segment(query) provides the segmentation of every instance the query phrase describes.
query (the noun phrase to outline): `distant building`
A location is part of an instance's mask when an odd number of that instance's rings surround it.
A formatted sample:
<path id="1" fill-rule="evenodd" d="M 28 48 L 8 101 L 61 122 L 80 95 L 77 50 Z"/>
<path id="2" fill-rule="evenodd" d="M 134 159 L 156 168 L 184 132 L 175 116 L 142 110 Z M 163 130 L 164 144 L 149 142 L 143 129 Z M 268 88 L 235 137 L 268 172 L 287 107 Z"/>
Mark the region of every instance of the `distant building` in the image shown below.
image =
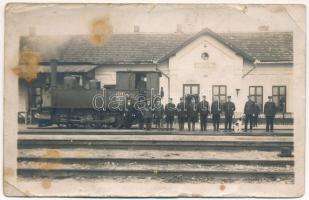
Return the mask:
<path id="1" fill-rule="evenodd" d="M 20 111 L 25 111 L 31 106 L 29 101 L 33 96 L 36 87 L 41 87 L 48 77 L 50 59 L 58 59 L 59 83 L 63 80 L 65 74 L 74 74 L 80 78 L 80 84 L 86 85 L 90 79 L 98 79 L 105 87 L 114 88 L 116 80 L 116 71 L 137 71 L 141 72 L 150 71 L 161 71 L 160 84 L 165 94 L 163 99 L 165 103 L 169 95 L 177 103 L 180 97 L 187 94 L 200 95 L 205 94 L 210 103 L 217 96 L 223 103 L 229 94 L 235 103 L 237 112 L 243 112 L 243 107 L 248 95 L 253 96 L 256 102 L 262 107 L 269 95 L 273 96 L 274 100 L 281 112 L 292 112 L 293 98 L 292 84 L 293 76 L 293 34 L 289 32 L 268 32 L 236 33 L 215 33 L 207 28 L 195 34 L 186 34 L 179 31 L 171 34 L 144 33 L 138 32 L 123 34 L 112 34 L 102 46 L 94 46 L 89 40 L 88 36 L 76 35 L 61 37 L 31 35 L 20 38 L 20 51 L 29 50 L 38 52 L 41 57 L 42 72 L 39 76 L 39 80 L 29 84 L 27 89 L 22 83 L 19 92 L 28 99 L 21 99 Z"/>

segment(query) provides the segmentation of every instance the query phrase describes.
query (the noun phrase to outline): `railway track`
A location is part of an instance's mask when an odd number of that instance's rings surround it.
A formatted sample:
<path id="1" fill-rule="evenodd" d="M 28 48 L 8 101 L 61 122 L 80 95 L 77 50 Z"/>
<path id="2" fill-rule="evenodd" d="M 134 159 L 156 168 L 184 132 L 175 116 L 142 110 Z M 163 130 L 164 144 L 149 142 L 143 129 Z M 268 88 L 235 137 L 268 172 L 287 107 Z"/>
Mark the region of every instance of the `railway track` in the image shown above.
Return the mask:
<path id="1" fill-rule="evenodd" d="M 157 149 L 180 150 L 223 150 L 221 151 L 236 150 L 242 151 L 249 150 L 279 151 L 283 147 L 288 147 L 293 148 L 293 141 L 278 141 L 274 142 L 270 141 L 219 141 L 176 141 L 154 140 L 145 141 L 143 140 L 76 140 L 72 139 L 62 140 L 56 140 L 48 139 L 44 140 L 34 139 L 18 139 L 18 148 L 21 149 L 48 148 L 58 149 L 69 148 L 75 148 L 116 149 Z"/>
<path id="2" fill-rule="evenodd" d="M 27 129 L 19 131 L 18 132 L 19 135 L 121 135 L 160 135 L 189 135 L 194 136 L 192 135 L 199 136 L 221 136 L 219 135 L 226 136 L 270 136 L 268 137 L 277 136 L 293 136 L 293 130 L 288 129 L 280 130 L 270 133 L 266 133 L 262 130 L 257 130 L 253 132 L 241 132 L 237 133 L 221 132 L 215 132 L 211 130 L 204 132 L 197 131 L 193 132 L 183 131 L 168 131 L 164 130 L 160 131 L 156 130 L 146 131 L 136 129 L 128 130 L 121 130 L 99 129 L 91 129 L 93 130 L 85 129 L 71 129 L 43 128 L 45 129 L 39 128 L 30 128 L 32 129 Z"/>
<path id="3" fill-rule="evenodd" d="M 18 166 L 17 173 L 18 177 L 24 179 L 102 179 L 103 181 L 107 179 L 118 180 L 145 179 L 146 181 L 157 180 L 165 182 L 233 182 L 237 181 L 250 183 L 275 182 L 294 183 L 294 158 L 281 158 L 277 156 L 282 147 L 289 147 L 293 150 L 293 137 L 285 135 L 279 136 L 255 135 L 228 135 L 176 134 L 166 135 L 146 132 L 135 135 L 125 132 L 121 132 L 117 134 L 112 131 L 99 134 L 95 131 L 87 135 L 83 131 L 79 133 L 74 132 L 58 131 L 54 134 L 48 130 L 39 135 L 36 131 L 33 135 L 28 129 L 27 133 L 19 133 L 18 140 L 19 155 L 17 159 Z"/>
<path id="4" fill-rule="evenodd" d="M 123 177 L 148 178 L 152 178 L 164 180 L 170 182 L 189 182 L 193 180 L 197 180 L 202 182 L 205 181 L 216 179 L 216 181 L 224 181 L 222 180 L 231 181 L 240 180 L 253 182 L 262 180 L 267 181 L 279 181 L 291 180 L 294 176 L 294 172 L 266 172 L 244 171 L 225 171 L 185 170 L 93 170 L 89 170 L 85 169 L 81 170 L 71 169 L 56 169 L 52 170 L 32 169 L 17 169 L 17 175 L 24 178 L 49 178 L 54 179 L 77 178 L 87 178 L 91 179 L 96 178 L 114 178 L 112 179 Z"/>
<path id="5" fill-rule="evenodd" d="M 203 165 L 201 164 L 212 165 L 226 164 L 233 165 L 247 165 L 278 166 L 294 166 L 294 160 L 244 160 L 222 159 L 184 159 L 178 158 L 174 159 L 154 158 L 148 159 L 150 158 L 85 158 L 63 157 L 59 158 L 33 157 L 18 157 L 17 160 L 19 162 L 37 162 L 50 163 L 73 164 L 79 164 L 79 163 L 96 165 L 100 164 L 113 163 L 117 165 L 121 164 L 123 165 L 132 164 L 130 163 L 139 164 L 157 165 L 168 164 L 196 164 Z"/>

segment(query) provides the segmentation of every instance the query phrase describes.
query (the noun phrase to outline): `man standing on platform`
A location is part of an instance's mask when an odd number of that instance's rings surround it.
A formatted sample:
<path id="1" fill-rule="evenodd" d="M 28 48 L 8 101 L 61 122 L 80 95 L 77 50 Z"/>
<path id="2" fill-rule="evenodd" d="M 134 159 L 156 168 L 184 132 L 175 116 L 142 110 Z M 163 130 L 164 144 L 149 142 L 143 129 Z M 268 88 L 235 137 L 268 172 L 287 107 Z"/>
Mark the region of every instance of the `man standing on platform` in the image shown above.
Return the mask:
<path id="1" fill-rule="evenodd" d="M 197 103 L 194 97 L 192 97 L 190 103 L 189 101 L 187 108 L 188 106 L 187 110 L 188 114 L 188 127 L 189 131 L 195 131 L 195 124 L 198 120 L 198 114 Z"/>
<path id="2" fill-rule="evenodd" d="M 182 96 L 180 99 L 180 103 L 178 103 L 177 108 L 178 120 L 179 126 L 179 130 L 182 131 L 184 130 L 184 124 L 186 120 L 186 110 L 184 100 Z"/>
<path id="3" fill-rule="evenodd" d="M 164 114 L 164 107 L 162 103 L 161 104 L 161 99 L 158 99 L 154 102 L 156 102 L 154 108 L 154 119 L 155 127 L 159 130 L 161 130 L 162 126 L 162 121 Z"/>
<path id="4" fill-rule="evenodd" d="M 172 130 L 173 126 L 174 119 L 176 108 L 175 104 L 172 102 L 172 98 L 169 98 L 168 103 L 169 104 L 166 104 L 165 108 L 166 120 L 167 126 L 167 130 Z"/>
<path id="5" fill-rule="evenodd" d="M 151 104 L 149 101 L 146 105 L 144 113 L 144 117 L 146 125 L 146 129 L 147 131 L 151 130 L 152 126 L 153 112 L 152 107 L 151 109 Z"/>
<path id="6" fill-rule="evenodd" d="M 254 119 L 253 122 L 254 120 L 253 127 L 257 127 L 259 114 L 260 114 L 260 107 L 256 102 L 255 105 Z"/>
<path id="7" fill-rule="evenodd" d="M 219 131 L 220 115 L 221 110 L 219 100 L 218 102 L 218 97 L 214 97 L 214 100 L 211 105 L 211 111 L 213 123 L 214 131 Z"/>
<path id="8" fill-rule="evenodd" d="M 223 106 L 223 110 L 225 114 L 225 131 L 227 131 L 227 126 L 229 129 L 230 132 L 232 127 L 232 122 L 235 109 L 235 105 L 232 101 L 231 103 L 231 96 L 228 96 L 228 98 L 227 102 L 225 102 Z"/>
<path id="9" fill-rule="evenodd" d="M 248 100 L 245 105 L 244 109 L 245 119 L 245 132 L 247 132 L 248 121 L 250 124 L 250 131 L 252 131 L 253 123 L 253 116 L 255 112 L 255 105 L 254 100 L 253 102 L 250 96 L 248 96 Z"/>
<path id="10" fill-rule="evenodd" d="M 209 110 L 209 104 L 206 100 L 206 96 L 204 95 L 201 97 L 203 98 L 201 102 L 200 101 L 199 105 L 200 121 L 201 131 L 205 131 L 207 130 L 208 114 L 210 113 Z"/>
<path id="11" fill-rule="evenodd" d="M 264 108 L 264 112 L 266 120 L 266 132 L 269 132 L 269 129 L 272 133 L 273 132 L 274 120 L 274 119 L 276 112 L 276 106 L 274 102 L 272 100 L 272 96 L 268 96 L 268 102 L 265 103 Z"/>

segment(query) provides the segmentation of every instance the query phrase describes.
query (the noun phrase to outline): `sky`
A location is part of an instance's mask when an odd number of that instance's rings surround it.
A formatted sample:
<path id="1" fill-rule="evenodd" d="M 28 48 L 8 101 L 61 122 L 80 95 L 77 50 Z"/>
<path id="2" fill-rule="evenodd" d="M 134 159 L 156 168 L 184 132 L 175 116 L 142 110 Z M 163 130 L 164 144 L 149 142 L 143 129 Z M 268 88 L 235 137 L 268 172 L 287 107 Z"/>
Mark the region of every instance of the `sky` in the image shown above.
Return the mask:
<path id="1" fill-rule="evenodd" d="M 217 32 L 245 32 L 258 31 L 258 26 L 268 26 L 270 31 L 290 31 L 300 25 L 295 23 L 296 18 L 301 16 L 302 6 L 287 6 L 263 5 L 195 5 L 191 4 L 183 5 L 137 4 L 132 5 L 90 4 L 63 4 L 59 5 L 53 4 L 27 4 L 12 4 L 7 6 L 6 11 L 6 27 L 8 31 L 24 35 L 29 34 L 29 27 L 34 27 L 38 35 L 77 34 L 87 34 L 89 31 L 89 25 L 94 18 L 108 16 L 113 27 L 113 32 L 132 32 L 134 25 L 139 26 L 141 32 L 156 32 L 160 33 L 167 32 L 171 33 L 176 31 L 177 24 L 181 25 L 184 32 L 197 32 L 207 27 Z"/>

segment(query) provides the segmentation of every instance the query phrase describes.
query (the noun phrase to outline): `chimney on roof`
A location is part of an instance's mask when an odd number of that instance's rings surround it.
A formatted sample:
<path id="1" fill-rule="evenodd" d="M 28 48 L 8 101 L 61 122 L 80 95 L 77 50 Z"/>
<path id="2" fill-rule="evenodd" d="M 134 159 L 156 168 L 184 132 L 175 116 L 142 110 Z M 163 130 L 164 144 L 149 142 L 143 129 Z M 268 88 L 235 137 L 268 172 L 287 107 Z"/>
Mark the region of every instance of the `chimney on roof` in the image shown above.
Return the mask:
<path id="1" fill-rule="evenodd" d="M 258 27 L 258 30 L 261 31 L 269 31 L 269 26 L 266 25 L 262 25 Z"/>
<path id="2" fill-rule="evenodd" d="M 134 25 L 134 32 L 136 33 L 140 32 L 140 29 L 138 25 Z"/>
<path id="3" fill-rule="evenodd" d="M 176 29 L 176 33 L 183 33 L 182 29 L 182 25 L 181 24 L 177 24 Z"/>
<path id="4" fill-rule="evenodd" d="M 31 26 L 29 29 L 29 36 L 35 36 L 36 35 L 36 31 L 35 27 Z"/>

